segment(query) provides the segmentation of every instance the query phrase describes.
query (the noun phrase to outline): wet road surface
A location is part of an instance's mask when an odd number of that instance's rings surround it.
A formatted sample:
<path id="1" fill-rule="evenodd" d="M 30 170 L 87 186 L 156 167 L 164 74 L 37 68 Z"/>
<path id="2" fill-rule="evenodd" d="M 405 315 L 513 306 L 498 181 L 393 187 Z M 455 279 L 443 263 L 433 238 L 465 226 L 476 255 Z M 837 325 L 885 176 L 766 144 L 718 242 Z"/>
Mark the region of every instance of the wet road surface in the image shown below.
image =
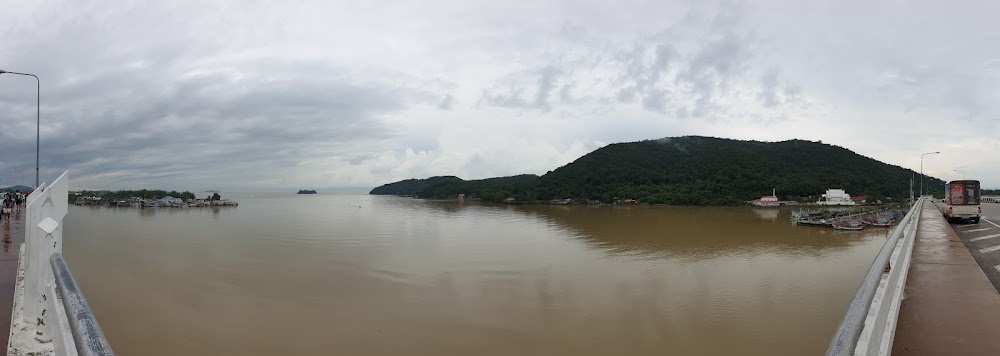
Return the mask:
<path id="1" fill-rule="evenodd" d="M 979 225 L 966 221 L 949 223 L 955 232 L 968 249 L 971 254 L 998 292 L 1000 292 L 1000 204 L 981 204 L 983 213 Z"/>
<path id="2" fill-rule="evenodd" d="M 933 204 L 925 204 L 923 208 L 906 283 L 904 298 L 900 307 L 892 355 L 1000 355 L 1000 338 L 1000 296 L 963 242 Z"/>

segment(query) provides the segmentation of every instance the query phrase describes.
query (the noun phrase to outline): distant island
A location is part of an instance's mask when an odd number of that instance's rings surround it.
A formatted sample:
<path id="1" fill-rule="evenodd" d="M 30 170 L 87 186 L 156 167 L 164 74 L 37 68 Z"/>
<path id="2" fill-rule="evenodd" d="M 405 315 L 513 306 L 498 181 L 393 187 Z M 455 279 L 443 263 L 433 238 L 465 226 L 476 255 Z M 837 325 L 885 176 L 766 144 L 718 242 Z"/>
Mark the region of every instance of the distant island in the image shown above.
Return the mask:
<path id="1" fill-rule="evenodd" d="M 0 189 L 0 191 L 7 192 L 14 192 L 18 191 L 23 192 L 32 192 L 34 188 L 27 186 L 19 185 L 15 185 L 9 187 Z"/>
<path id="2" fill-rule="evenodd" d="M 802 140 L 771 142 L 748 141 L 696 136 L 686 136 L 608 145 L 541 176 L 530 174 L 474 180 L 465 180 L 452 176 L 440 176 L 423 179 L 409 179 L 384 185 L 371 190 L 372 195 L 399 195 L 433 199 L 455 199 L 461 194 L 467 199 L 495 202 L 525 202 L 572 201 L 580 203 L 608 203 L 615 201 L 677 205 L 741 205 L 771 193 L 774 188 L 780 199 L 790 201 L 815 201 L 828 189 L 844 189 L 853 196 L 863 195 L 891 201 L 904 201 L 909 197 L 911 177 L 920 178 L 914 171 L 875 160 L 834 145 Z M 941 195 L 945 181 L 926 176 L 924 184 L 929 194 Z"/>
<path id="3" fill-rule="evenodd" d="M 296 193 L 299 194 L 317 194 L 317 191 L 313 190 L 300 190 Z"/>

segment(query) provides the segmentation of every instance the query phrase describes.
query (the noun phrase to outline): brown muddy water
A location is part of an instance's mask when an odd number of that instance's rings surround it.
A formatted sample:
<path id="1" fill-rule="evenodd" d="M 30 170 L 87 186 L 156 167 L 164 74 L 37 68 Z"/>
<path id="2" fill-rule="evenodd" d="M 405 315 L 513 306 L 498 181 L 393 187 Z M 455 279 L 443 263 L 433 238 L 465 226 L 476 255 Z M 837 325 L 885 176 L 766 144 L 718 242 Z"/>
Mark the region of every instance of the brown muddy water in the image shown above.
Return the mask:
<path id="1" fill-rule="evenodd" d="M 793 226 L 789 220 L 791 210 L 711 207 L 505 206 L 360 195 L 245 194 L 224 196 L 240 201 L 239 207 L 171 209 L 71 207 L 66 219 L 64 254 L 113 348 L 120 355 L 232 354 L 245 355 L 301 354 L 386 355 L 664 355 L 806 355 L 823 353 L 864 273 L 889 233 L 886 229 L 846 232 Z"/>

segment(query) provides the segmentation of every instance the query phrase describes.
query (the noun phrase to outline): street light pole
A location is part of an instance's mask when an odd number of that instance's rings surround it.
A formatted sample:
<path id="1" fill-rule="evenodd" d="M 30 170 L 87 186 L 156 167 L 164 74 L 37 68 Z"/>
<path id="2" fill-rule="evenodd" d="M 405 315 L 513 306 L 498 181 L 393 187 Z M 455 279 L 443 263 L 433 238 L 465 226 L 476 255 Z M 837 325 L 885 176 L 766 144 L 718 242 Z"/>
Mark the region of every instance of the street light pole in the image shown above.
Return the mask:
<path id="1" fill-rule="evenodd" d="M 920 170 L 921 175 L 920 184 L 920 196 L 923 197 L 924 193 L 923 183 L 924 179 L 924 175 L 922 172 L 923 164 L 923 160 L 924 156 L 934 154 L 938 154 L 941 152 L 928 152 L 930 153 L 925 153 L 921 155 L 921 166 Z"/>
<path id="2" fill-rule="evenodd" d="M 952 170 L 956 172 L 961 172 L 963 175 L 963 179 L 964 181 L 966 179 L 966 175 L 965 171 L 959 170 Z"/>
<path id="3" fill-rule="evenodd" d="M 23 73 L 0 70 L 0 74 L 8 73 L 17 75 L 30 76 L 36 78 L 36 149 L 36 179 L 34 187 L 37 188 L 39 185 L 39 169 L 40 127 L 40 80 L 35 74 Z"/>

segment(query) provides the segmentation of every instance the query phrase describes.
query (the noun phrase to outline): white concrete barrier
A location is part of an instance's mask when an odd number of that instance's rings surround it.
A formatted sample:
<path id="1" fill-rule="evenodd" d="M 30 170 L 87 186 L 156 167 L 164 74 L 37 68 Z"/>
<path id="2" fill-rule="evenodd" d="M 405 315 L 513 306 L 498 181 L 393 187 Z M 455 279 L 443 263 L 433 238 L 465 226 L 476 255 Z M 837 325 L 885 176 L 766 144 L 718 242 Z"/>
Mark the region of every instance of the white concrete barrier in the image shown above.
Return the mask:
<path id="1" fill-rule="evenodd" d="M 65 172 L 50 185 L 43 184 L 27 197 L 27 216 L 25 222 L 25 243 L 21 248 L 8 351 L 8 355 L 113 355 L 111 350 L 62 258 L 63 220 L 68 210 L 68 172 Z"/>
<path id="2" fill-rule="evenodd" d="M 891 351 L 899 309 L 903 294 L 917 228 L 922 207 L 927 199 L 921 197 L 894 229 L 872 264 L 831 342 L 826 354 L 830 356 L 863 355 L 888 355 Z"/>

